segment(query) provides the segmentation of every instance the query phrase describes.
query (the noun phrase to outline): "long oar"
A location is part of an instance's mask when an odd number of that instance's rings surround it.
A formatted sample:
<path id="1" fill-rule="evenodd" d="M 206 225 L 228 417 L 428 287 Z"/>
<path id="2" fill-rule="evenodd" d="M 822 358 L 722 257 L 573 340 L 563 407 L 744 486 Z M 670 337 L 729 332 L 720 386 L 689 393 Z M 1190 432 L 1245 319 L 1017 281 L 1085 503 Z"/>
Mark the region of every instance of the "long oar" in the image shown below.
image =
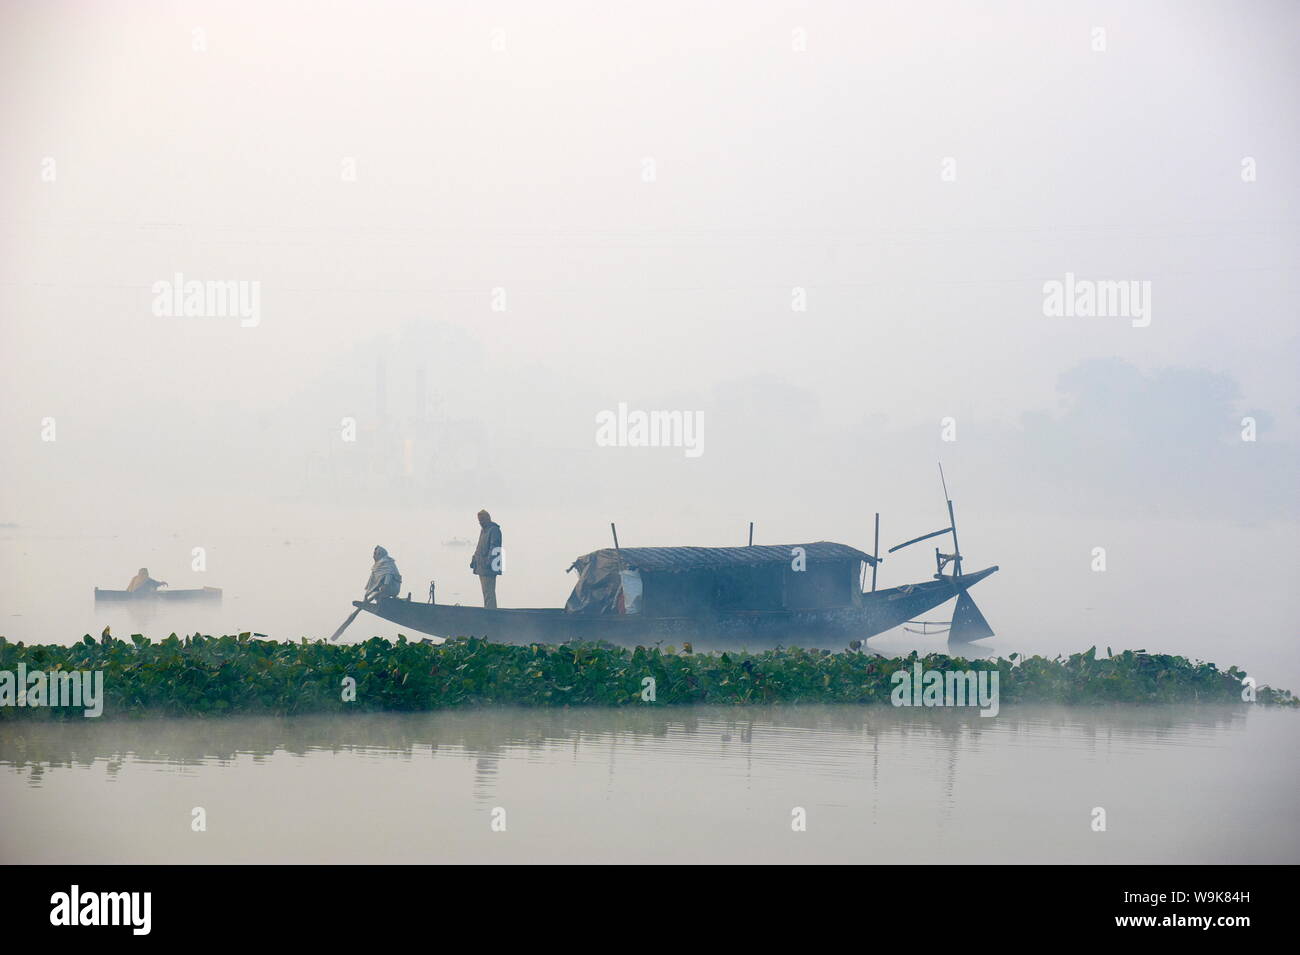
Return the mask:
<path id="1" fill-rule="evenodd" d="M 362 608 L 359 607 L 354 610 L 334 633 L 330 638 L 330 641 L 336 641 L 356 618 L 361 611 Z"/>

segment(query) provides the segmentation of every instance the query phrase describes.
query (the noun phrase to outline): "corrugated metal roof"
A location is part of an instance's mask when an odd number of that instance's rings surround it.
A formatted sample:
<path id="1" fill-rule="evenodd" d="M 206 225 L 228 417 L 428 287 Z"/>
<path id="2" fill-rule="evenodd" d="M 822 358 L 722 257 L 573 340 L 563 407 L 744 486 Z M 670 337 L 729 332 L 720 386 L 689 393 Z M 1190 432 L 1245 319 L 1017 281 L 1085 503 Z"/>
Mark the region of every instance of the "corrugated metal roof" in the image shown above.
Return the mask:
<path id="1" fill-rule="evenodd" d="M 737 547 L 624 547 L 617 551 L 609 547 L 583 557 L 605 556 L 613 557 L 618 553 L 629 567 L 649 572 L 682 571 L 791 562 L 795 558 L 794 547 L 802 548 L 808 563 L 831 561 L 865 561 L 872 564 L 875 559 L 871 555 L 850 546 L 832 542 L 821 541 L 812 543 L 781 545 L 760 545 Z"/>

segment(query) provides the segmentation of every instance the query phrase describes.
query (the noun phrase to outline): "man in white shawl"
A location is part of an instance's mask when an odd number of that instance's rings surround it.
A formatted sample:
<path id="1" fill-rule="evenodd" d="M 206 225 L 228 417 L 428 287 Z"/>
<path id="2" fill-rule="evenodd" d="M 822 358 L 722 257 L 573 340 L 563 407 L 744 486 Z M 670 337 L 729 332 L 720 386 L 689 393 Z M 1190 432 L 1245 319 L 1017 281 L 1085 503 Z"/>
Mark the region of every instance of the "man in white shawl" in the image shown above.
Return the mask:
<path id="1" fill-rule="evenodd" d="M 387 597 L 395 597 L 399 593 L 402 579 L 394 560 L 382 546 L 376 546 L 373 552 L 374 563 L 366 588 L 364 600 L 368 602 Z"/>

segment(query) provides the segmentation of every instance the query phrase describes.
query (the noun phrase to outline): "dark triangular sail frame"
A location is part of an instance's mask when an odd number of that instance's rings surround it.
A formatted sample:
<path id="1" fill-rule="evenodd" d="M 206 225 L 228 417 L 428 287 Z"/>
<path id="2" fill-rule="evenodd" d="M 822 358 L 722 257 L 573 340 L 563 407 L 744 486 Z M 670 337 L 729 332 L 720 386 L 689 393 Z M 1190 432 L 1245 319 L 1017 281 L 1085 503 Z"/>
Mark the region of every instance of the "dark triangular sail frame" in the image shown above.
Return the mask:
<path id="1" fill-rule="evenodd" d="M 981 612 L 967 591 L 963 590 L 958 597 L 953 613 L 949 633 L 949 642 L 970 642 L 992 636 L 994 632 Z"/>

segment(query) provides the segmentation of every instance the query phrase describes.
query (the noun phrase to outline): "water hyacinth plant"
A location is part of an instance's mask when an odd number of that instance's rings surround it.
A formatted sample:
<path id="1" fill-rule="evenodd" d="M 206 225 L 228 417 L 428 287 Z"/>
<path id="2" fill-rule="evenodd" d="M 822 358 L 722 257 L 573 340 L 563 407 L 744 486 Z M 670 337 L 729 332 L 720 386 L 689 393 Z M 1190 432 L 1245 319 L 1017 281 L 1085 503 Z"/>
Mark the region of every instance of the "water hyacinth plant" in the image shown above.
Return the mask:
<path id="1" fill-rule="evenodd" d="M 360 711 L 420 711 L 468 705 L 581 706 L 626 706 L 695 704 L 889 703 L 895 672 L 916 665 L 941 672 L 997 670 L 1002 705 L 1025 703 L 1088 705 L 1116 703 L 1244 703 L 1244 672 L 1178 656 L 1128 650 L 1098 658 L 1095 648 L 1063 658 L 1021 657 L 970 660 L 936 653 L 889 658 L 866 652 L 784 648 L 755 652 L 694 653 L 690 646 L 622 648 L 602 643 L 518 646 L 465 638 L 441 644 L 374 638 L 358 644 L 256 640 L 244 635 L 167 637 L 157 643 L 137 634 L 129 640 L 87 637 L 72 645 L 25 645 L 0 638 L 0 671 L 104 671 L 105 717 L 141 715 L 192 716 Z M 80 709 L 0 706 L 0 718 L 82 718 Z M 1289 691 L 1260 687 L 1254 693 L 1259 703 L 1298 705 Z"/>

